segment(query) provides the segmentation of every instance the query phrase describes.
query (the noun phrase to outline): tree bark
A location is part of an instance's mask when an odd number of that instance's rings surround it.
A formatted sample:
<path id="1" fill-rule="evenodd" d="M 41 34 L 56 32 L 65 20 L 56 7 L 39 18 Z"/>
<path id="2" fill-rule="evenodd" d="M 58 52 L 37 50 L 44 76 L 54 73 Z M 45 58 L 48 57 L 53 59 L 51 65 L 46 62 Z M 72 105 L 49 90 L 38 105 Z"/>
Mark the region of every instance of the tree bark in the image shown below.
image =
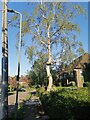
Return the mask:
<path id="1" fill-rule="evenodd" d="M 49 83 L 48 84 L 47 91 L 50 91 L 52 87 L 53 83 L 52 74 L 51 76 L 50 70 L 50 66 L 48 65 L 46 65 L 46 69 L 48 81 Z"/>
<path id="2" fill-rule="evenodd" d="M 48 38 L 48 60 L 46 65 L 46 69 L 48 81 L 48 84 L 47 91 L 50 91 L 52 87 L 53 83 L 53 79 L 50 71 L 51 61 L 52 63 L 51 58 L 51 49 L 50 44 L 51 46 L 50 39 L 50 25 L 48 25 L 48 34 L 47 32 Z"/>

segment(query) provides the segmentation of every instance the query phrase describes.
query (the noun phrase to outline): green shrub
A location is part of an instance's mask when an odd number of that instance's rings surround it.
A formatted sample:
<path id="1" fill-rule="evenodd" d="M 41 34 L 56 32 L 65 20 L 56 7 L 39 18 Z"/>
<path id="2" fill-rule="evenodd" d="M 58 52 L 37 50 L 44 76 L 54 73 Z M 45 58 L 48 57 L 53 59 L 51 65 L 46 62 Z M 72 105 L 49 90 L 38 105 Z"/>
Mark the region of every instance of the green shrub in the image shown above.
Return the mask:
<path id="1" fill-rule="evenodd" d="M 75 87 L 76 85 L 75 81 L 70 81 L 72 82 L 69 82 L 67 86 L 71 86 Z"/>
<path id="2" fill-rule="evenodd" d="M 37 96 L 41 97 L 42 93 L 46 90 L 45 89 L 44 87 L 39 87 L 41 88 L 37 88 L 36 93 Z"/>
<path id="3" fill-rule="evenodd" d="M 8 91 L 13 92 L 14 90 L 14 86 L 13 85 L 9 85 L 8 87 Z"/>
<path id="4" fill-rule="evenodd" d="M 53 91 L 52 91 L 49 93 L 44 93 L 41 97 L 41 101 L 46 112 L 49 116 L 51 118 L 57 119 L 59 118 L 61 120 L 88 120 L 89 113 L 90 107 L 90 102 L 88 98 L 88 88 L 76 89 L 78 88 L 64 88 L 60 89 L 58 87 L 57 90 Z"/>
<path id="5" fill-rule="evenodd" d="M 83 87 L 89 87 L 90 83 L 90 82 L 84 82 L 83 85 Z"/>

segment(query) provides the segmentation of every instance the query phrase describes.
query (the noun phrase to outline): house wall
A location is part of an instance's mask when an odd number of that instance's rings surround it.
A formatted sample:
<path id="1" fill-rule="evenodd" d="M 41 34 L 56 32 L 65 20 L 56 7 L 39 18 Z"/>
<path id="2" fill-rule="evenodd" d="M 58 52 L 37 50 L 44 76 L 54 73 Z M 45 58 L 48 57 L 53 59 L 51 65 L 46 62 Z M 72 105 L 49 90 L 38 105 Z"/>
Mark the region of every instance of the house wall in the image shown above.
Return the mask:
<path id="1" fill-rule="evenodd" d="M 81 78 L 81 69 L 74 69 L 75 73 L 76 83 L 77 87 L 83 87 L 83 82 Z"/>

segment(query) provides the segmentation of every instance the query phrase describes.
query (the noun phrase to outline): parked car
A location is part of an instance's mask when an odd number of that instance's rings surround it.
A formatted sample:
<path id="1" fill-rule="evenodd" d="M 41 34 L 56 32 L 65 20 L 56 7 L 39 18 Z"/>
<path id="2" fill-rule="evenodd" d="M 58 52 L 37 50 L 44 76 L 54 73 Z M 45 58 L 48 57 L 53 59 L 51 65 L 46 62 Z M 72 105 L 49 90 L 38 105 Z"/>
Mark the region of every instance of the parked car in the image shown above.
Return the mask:
<path id="1" fill-rule="evenodd" d="M 25 88 L 19 88 L 18 91 L 25 92 L 26 91 Z"/>

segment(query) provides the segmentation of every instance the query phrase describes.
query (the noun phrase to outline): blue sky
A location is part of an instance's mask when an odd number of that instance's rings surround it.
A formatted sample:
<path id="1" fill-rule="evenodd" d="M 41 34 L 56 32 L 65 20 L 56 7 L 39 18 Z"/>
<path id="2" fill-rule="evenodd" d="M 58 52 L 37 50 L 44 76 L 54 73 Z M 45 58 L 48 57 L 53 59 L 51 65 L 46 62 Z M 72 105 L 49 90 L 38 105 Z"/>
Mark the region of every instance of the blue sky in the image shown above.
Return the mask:
<path id="1" fill-rule="evenodd" d="M 16 32 L 19 31 L 18 29 L 14 28 L 9 28 L 8 31 L 8 35 L 9 51 L 9 75 L 13 76 L 16 75 L 17 75 L 17 51 L 15 46 L 16 44 Z M 84 16 L 80 16 L 82 15 L 78 16 L 75 20 L 76 23 L 80 24 L 81 31 L 77 38 L 78 40 L 82 41 L 84 48 L 85 51 L 88 52 L 88 18 L 87 18 Z M 11 10 L 12 9 L 16 10 L 22 13 L 22 11 L 26 10 L 28 12 L 31 14 L 33 11 L 34 5 L 32 6 L 31 4 L 27 10 L 27 3 L 21 3 L 23 2 L 14 3 L 12 2 L 8 4 L 8 6 Z M 22 48 L 21 55 L 21 70 L 20 74 L 24 74 L 28 71 L 26 70 L 30 70 L 31 65 L 28 60 L 25 54 L 25 48 L 26 47 Z M 1 39 L 2 41 L 1 36 L 1 10 L 0 13 L 0 64 L 1 62 Z M 26 45 L 31 44 L 30 40 L 31 41 L 30 35 L 28 35 L 24 38 L 28 41 L 26 41 Z M 80 3 L 82 6 L 86 8 L 86 9 L 88 13 L 88 3 Z M 0 65 L 0 74 L 1 72 L 1 63 Z M 2 9 L 1 6 L 1 2 L 0 5 L 0 10 Z"/>
<path id="2" fill-rule="evenodd" d="M 89 2 L 89 0 L 7 0 L 10 2 L 42 2 L 40 1 L 47 2 Z M 5 0 L 0 0 L 0 1 L 4 1 Z"/>

